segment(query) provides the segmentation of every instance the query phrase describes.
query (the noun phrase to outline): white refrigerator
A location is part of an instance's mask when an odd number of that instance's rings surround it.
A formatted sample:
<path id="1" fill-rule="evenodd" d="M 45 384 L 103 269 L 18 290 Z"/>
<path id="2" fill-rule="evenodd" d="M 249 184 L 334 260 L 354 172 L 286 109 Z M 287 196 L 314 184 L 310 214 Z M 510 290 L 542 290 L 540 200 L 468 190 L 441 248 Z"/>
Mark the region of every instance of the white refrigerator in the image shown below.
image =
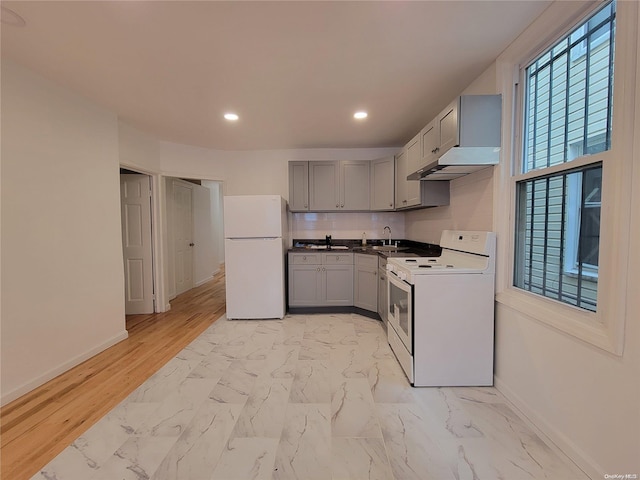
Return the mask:
<path id="1" fill-rule="evenodd" d="M 287 208 L 286 201 L 279 195 L 243 195 L 241 196 L 225 196 L 223 201 L 224 209 L 225 258 L 226 292 L 226 310 L 228 319 L 257 319 L 284 318 L 286 311 L 285 288 L 285 256 L 288 245 Z"/>

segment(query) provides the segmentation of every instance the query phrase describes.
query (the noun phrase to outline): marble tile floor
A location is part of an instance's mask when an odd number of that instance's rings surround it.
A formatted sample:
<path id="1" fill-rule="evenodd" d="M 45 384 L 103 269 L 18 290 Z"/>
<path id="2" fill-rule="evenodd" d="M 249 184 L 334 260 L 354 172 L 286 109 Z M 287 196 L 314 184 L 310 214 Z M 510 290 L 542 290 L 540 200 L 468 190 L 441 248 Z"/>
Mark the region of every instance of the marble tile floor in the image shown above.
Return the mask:
<path id="1" fill-rule="evenodd" d="M 50 480 L 241 480 L 262 479 L 285 480 L 584 480 L 588 478 L 580 470 L 540 440 L 494 388 L 411 388 L 387 343 L 380 322 L 354 314 L 314 315 L 291 315 L 282 320 L 227 321 L 224 316 L 33 477 Z"/>

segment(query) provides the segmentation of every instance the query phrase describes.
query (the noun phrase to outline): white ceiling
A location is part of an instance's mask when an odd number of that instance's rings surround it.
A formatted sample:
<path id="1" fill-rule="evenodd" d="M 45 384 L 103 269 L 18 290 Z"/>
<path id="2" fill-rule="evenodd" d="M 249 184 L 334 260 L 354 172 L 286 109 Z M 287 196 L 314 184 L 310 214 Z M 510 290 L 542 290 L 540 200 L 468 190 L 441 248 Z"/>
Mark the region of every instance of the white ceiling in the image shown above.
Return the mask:
<path id="1" fill-rule="evenodd" d="M 163 140 L 225 150 L 333 147 L 337 148 L 401 146 L 487 68 L 506 46 L 550 4 L 546 1 L 449 1 L 412 2 L 392 1 L 365 2 L 293 1 L 286 2 L 140 1 L 2 1 L 2 5 L 24 17 L 25 27 L 2 24 L 2 54 L 88 97 L 116 113 L 128 123 Z M 241 119 L 232 125 L 221 117 L 227 111 L 237 112 Z M 369 111 L 368 119 L 356 122 L 351 115 L 360 108 Z"/>

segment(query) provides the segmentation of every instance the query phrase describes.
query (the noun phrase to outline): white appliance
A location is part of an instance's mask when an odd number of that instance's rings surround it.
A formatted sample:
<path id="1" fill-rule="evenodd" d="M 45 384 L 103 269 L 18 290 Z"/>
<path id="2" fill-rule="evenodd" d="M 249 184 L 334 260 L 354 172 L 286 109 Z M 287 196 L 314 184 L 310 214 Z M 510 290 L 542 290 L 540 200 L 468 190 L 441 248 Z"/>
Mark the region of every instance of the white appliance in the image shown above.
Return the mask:
<path id="1" fill-rule="evenodd" d="M 442 252 L 439 257 L 411 257 L 389 258 L 387 263 L 388 277 L 388 335 L 389 343 L 411 384 L 415 386 L 487 386 L 493 384 L 494 330 L 495 260 L 496 236 L 491 232 L 465 231 L 447 231 L 442 232 L 441 242 Z"/>
<path id="2" fill-rule="evenodd" d="M 226 303 L 227 319 L 254 319 L 283 318 L 286 311 L 285 288 L 285 254 L 287 247 L 287 203 L 280 195 L 245 195 L 243 196 L 224 196 L 225 265 L 226 285 Z"/>

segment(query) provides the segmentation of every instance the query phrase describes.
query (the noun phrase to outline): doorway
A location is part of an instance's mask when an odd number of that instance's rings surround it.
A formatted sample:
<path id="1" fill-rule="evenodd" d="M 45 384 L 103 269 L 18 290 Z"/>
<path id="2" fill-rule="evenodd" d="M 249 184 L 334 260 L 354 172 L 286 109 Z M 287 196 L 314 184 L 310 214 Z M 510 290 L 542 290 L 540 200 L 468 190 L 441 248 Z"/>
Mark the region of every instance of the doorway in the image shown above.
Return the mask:
<path id="1" fill-rule="evenodd" d="M 209 281 L 219 272 L 223 258 L 222 245 L 222 206 L 221 202 L 222 182 L 165 177 L 167 222 L 168 260 L 167 276 L 169 299 L 171 300 L 180 294 Z"/>

